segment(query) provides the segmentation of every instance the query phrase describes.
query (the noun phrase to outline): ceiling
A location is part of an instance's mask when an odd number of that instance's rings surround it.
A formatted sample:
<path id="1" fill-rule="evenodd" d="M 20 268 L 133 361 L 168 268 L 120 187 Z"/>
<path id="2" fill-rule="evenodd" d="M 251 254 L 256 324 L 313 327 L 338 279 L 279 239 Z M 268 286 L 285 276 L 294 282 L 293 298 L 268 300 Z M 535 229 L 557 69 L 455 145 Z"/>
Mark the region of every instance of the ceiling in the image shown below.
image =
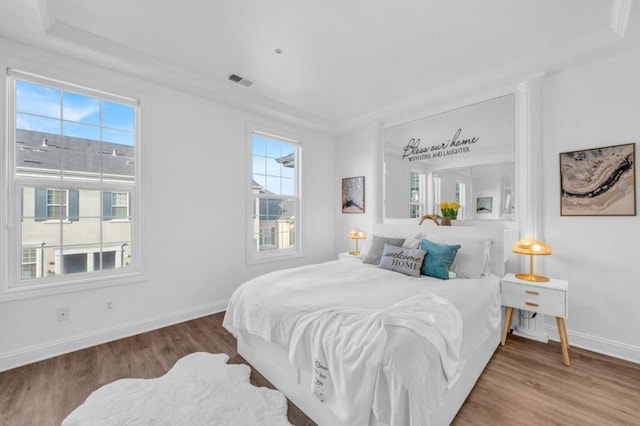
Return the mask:
<path id="1" fill-rule="evenodd" d="M 406 106 L 416 105 L 487 83 L 536 71 L 551 71 L 626 43 L 633 18 L 632 0 L 319 0 L 182 0 L 3 0 L 0 6 L 0 36 L 88 60 L 97 64 L 117 68 L 152 80 L 185 87 L 231 102 L 245 102 L 327 126 L 337 126 L 378 117 Z M 255 81 L 251 87 L 244 87 L 227 80 L 232 72 Z"/>

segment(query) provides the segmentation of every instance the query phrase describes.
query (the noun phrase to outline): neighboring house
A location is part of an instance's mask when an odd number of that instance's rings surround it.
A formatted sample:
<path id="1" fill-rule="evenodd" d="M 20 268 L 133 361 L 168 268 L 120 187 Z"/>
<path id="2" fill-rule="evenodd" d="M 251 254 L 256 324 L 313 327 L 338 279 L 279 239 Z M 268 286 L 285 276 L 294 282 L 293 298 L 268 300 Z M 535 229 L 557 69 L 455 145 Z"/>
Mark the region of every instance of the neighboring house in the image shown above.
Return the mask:
<path id="1" fill-rule="evenodd" d="M 22 279 L 27 279 L 55 275 L 125 267 L 129 264 L 131 244 L 130 192 L 101 191 L 78 188 L 59 188 L 61 173 L 65 180 L 83 181 L 99 179 L 101 170 L 105 179 L 116 182 L 131 182 L 134 177 L 134 148 L 130 146 L 25 130 L 17 130 L 16 168 L 19 175 L 51 178 L 50 185 L 25 187 L 21 195 L 22 237 Z"/>

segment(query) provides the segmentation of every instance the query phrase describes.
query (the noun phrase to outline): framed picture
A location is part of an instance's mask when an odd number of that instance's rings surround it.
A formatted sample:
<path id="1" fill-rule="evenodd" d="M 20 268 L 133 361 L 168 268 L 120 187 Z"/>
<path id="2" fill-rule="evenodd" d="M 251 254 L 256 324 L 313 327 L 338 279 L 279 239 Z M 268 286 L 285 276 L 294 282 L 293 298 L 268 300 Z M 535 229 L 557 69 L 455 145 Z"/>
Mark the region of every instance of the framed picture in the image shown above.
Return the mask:
<path id="1" fill-rule="evenodd" d="M 492 201 L 493 197 L 479 197 L 478 196 L 477 201 L 476 213 L 491 213 L 492 211 Z"/>
<path id="2" fill-rule="evenodd" d="M 560 167 L 561 211 L 561 216 L 636 216 L 635 163 L 635 143 L 560 153 L 559 158 Z"/>
<path id="3" fill-rule="evenodd" d="M 365 213 L 365 206 L 364 189 L 365 179 L 363 175 L 358 177 L 342 178 L 342 213 Z"/>

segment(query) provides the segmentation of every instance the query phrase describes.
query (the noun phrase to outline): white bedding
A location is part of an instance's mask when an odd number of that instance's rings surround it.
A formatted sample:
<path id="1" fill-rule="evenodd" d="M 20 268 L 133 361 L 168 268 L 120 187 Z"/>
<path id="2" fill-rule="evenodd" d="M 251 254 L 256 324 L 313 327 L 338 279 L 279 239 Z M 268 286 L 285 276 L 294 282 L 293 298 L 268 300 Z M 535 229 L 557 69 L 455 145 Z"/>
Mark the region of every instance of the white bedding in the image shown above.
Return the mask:
<path id="1" fill-rule="evenodd" d="M 499 280 L 493 276 L 480 279 L 453 279 L 445 281 L 425 277 L 415 278 L 352 261 L 338 261 L 275 272 L 256 278 L 242 285 L 231 298 L 223 325 L 234 334 L 247 333 L 259 336 L 265 340 L 288 348 L 297 323 L 303 318 L 323 309 L 339 307 L 370 309 L 385 309 L 427 290 L 451 302 L 459 312 L 462 320 L 462 341 L 459 354 L 459 367 L 463 366 L 468 356 L 487 339 L 491 332 L 499 326 L 500 314 Z M 354 411 L 365 409 L 371 412 L 370 422 L 379 421 L 391 424 L 427 424 L 427 413 L 440 403 L 442 394 L 449 383 L 443 369 L 438 350 L 432 345 L 422 343 L 411 328 L 386 325 L 386 345 L 382 352 L 369 407 L 353 407 Z"/>

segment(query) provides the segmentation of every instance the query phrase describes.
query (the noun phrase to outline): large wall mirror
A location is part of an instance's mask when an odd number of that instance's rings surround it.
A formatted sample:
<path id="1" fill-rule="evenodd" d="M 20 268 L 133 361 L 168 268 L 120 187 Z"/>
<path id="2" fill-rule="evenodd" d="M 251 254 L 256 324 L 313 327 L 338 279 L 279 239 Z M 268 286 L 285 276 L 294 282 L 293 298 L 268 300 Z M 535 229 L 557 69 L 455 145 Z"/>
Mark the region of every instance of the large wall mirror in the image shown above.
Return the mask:
<path id="1" fill-rule="evenodd" d="M 515 95 L 510 94 L 400 125 L 386 128 L 384 132 L 384 199 L 383 210 L 385 219 L 405 219 L 418 218 L 425 214 L 441 214 L 439 206 L 441 202 L 455 202 L 460 205 L 457 220 L 514 220 Z"/>

